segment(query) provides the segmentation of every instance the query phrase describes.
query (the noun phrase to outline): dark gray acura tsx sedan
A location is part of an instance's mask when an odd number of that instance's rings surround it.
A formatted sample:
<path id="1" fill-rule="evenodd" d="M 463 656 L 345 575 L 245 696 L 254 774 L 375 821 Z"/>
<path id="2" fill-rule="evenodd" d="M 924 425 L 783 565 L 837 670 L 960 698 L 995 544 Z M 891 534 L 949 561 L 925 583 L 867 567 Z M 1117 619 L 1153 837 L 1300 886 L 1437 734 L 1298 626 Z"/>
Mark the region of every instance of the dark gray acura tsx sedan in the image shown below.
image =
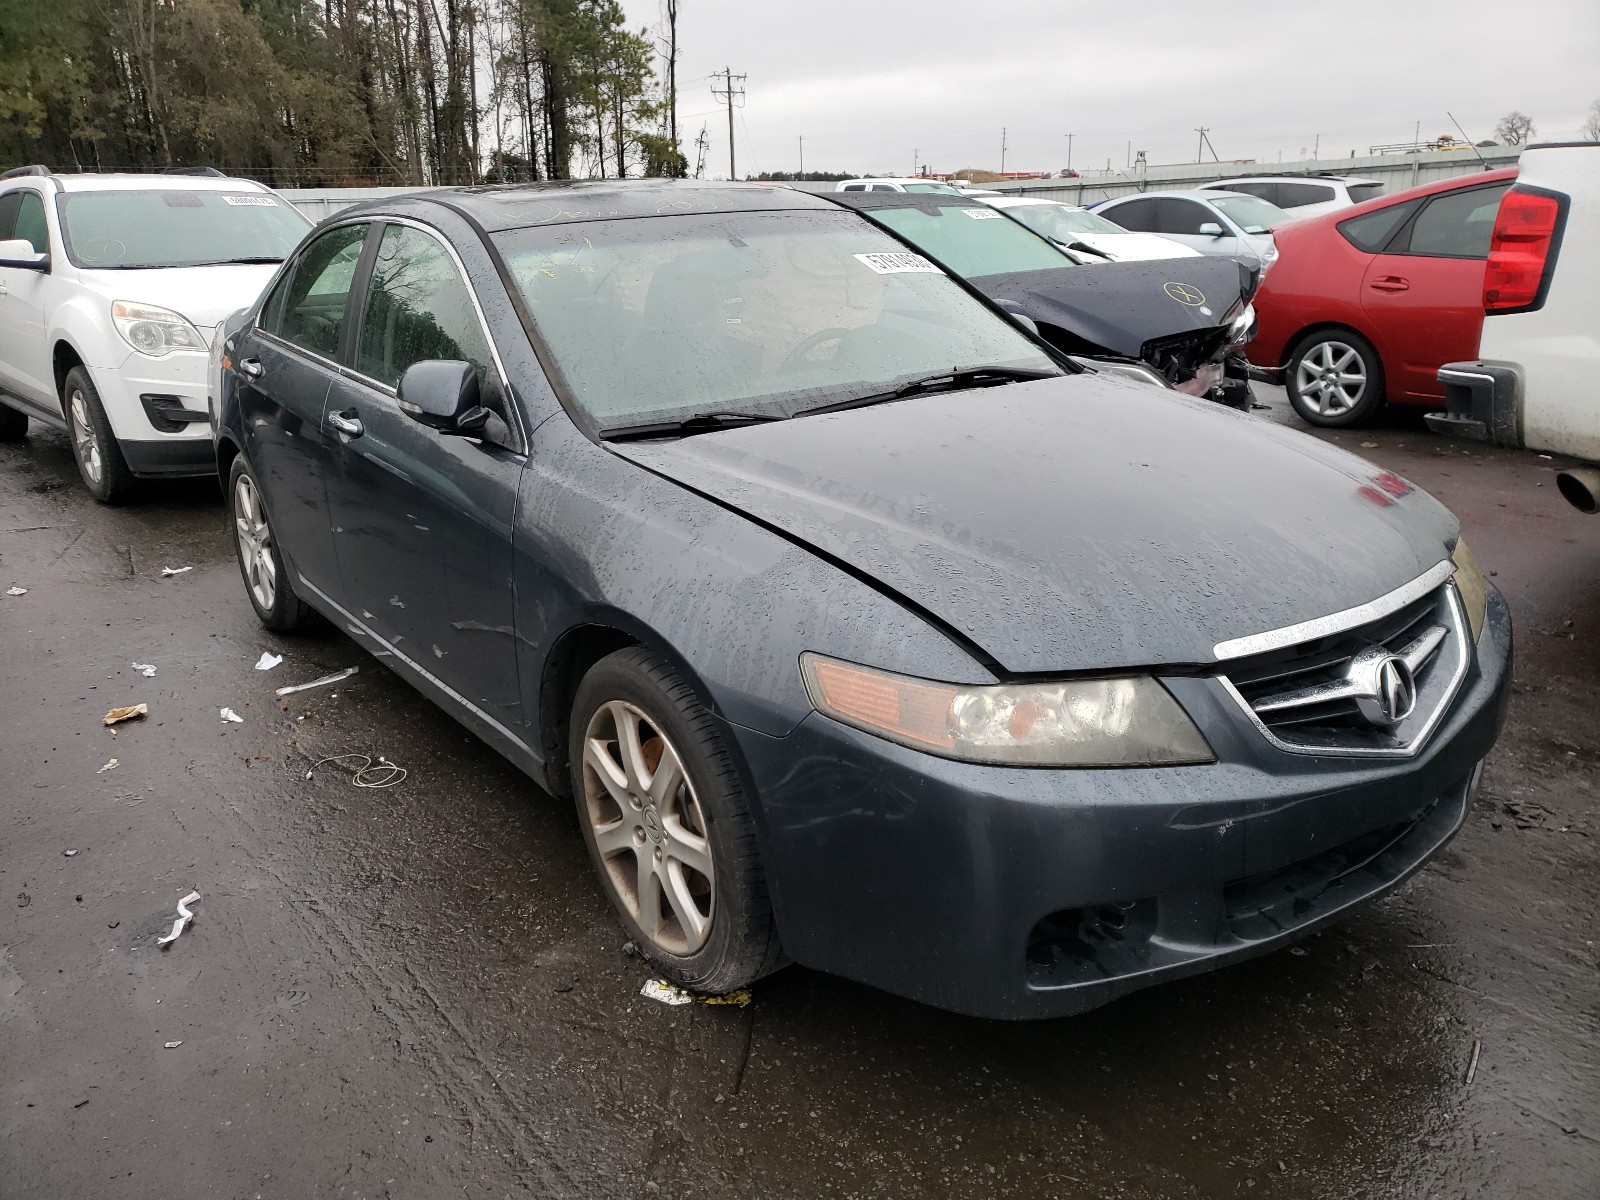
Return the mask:
<path id="1" fill-rule="evenodd" d="M 1308 437 L 1165 389 L 1074 365 L 883 229 L 822 199 L 779 187 L 604 183 L 437 191 L 348 208 L 310 233 L 254 308 L 228 321 L 213 350 L 218 455 L 247 595 L 266 626 L 287 631 L 319 614 L 338 624 L 547 790 L 573 801 L 600 883 L 636 945 L 673 981 L 704 992 L 732 990 L 792 960 L 955 1010 L 997 1018 L 1060 1015 L 1283 945 L 1406 879 L 1460 828 L 1503 716 L 1510 676 L 1511 624 L 1444 507 L 1404 480 Z"/>

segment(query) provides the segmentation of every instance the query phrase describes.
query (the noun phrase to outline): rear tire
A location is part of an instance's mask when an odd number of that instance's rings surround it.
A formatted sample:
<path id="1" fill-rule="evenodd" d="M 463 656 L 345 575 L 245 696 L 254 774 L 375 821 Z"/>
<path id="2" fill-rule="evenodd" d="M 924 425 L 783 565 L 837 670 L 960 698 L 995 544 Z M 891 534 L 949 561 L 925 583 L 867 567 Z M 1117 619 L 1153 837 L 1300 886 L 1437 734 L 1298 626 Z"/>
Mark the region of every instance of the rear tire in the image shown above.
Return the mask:
<path id="1" fill-rule="evenodd" d="M 257 482 L 241 454 L 234 459 L 229 475 L 228 500 L 236 553 L 247 596 L 262 625 L 275 632 L 290 632 L 315 622 L 315 613 L 295 592 L 268 520 Z"/>
<path id="2" fill-rule="evenodd" d="M 1351 427 L 1367 422 L 1383 407 L 1385 400 L 1385 379 L 1381 359 L 1369 341 L 1349 329 L 1322 330 L 1303 339 L 1294 348 L 1285 371 L 1285 387 L 1292 406 L 1301 417 L 1313 425 L 1331 428 Z"/>
<path id="3" fill-rule="evenodd" d="M 63 386 L 62 399 L 75 459 L 82 479 L 91 495 L 101 503 L 114 506 L 124 503 L 134 495 L 139 483 L 128 466 L 93 383 L 86 369 L 80 366 L 68 371 Z"/>
<path id="4" fill-rule="evenodd" d="M 666 661 L 637 646 L 611 654 L 594 666 L 579 686 L 573 707 L 569 748 L 575 803 L 592 862 L 621 922 L 645 957 L 673 982 L 696 991 L 719 994 L 743 987 L 783 964 L 748 800 L 721 731 L 698 695 Z"/>
<path id="5" fill-rule="evenodd" d="M 0 442 L 20 441 L 27 436 L 29 420 L 28 415 L 0 403 Z"/>

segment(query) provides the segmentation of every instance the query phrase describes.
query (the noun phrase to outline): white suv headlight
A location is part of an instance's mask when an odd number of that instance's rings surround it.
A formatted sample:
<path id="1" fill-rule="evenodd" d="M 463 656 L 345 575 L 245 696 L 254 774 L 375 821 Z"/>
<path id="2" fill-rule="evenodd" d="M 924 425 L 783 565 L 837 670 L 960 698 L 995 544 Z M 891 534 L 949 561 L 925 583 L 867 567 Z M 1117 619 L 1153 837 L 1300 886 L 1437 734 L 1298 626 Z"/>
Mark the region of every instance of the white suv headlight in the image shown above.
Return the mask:
<path id="1" fill-rule="evenodd" d="M 149 305 L 119 300 L 112 304 L 113 323 L 121 337 L 138 352 L 154 357 L 160 357 L 175 351 L 205 352 L 208 347 L 199 332 L 188 319 L 173 311 Z"/>
<path id="2" fill-rule="evenodd" d="M 1109 767 L 1211 763 L 1216 757 L 1194 724 L 1160 683 L 1148 676 L 970 687 L 916 679 L 833 660 L 808 652 L 800 658 L 805 685 L 815 709 L 841 722 L 917 750 L 965 762 L 1038 767 Z"/>

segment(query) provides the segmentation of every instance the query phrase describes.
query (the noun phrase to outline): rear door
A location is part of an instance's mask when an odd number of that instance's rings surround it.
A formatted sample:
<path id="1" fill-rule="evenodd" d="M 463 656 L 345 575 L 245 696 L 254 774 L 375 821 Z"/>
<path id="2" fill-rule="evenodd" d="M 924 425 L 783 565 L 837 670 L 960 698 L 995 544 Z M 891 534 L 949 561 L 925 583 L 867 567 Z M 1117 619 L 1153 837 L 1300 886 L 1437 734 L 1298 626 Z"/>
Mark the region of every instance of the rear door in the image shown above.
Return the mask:
<path id="1" fill-rule="evenodd" d="M 329 476 L 329 498 L 346 607 L 394 653 L 493 726 L 494 731 L 522 743 L 512 583 L 512 530 L 525 444 L 476 298 L 458 258 L 436 230 L 393 220 L 380 230 L 347 355 L 350 370 L 332 386 L 325 419 L 326 435 L 336 444 L 336 466 Z M 425 359 L 467 360 L 477 371 L 484 405 L 498 414 L 481 440 L 437 432 L 406 415 L 398 407 L 396 389 L 407 367 Z"/>
<path id="2" fill-rule="evenodd" d="M 339 577 L 327 507 L 326 477 L 333 468 L 336 445 L 323 430 L 324 403 L 333 380 L 339 377 L 338 361 L 348 322 L 353 279 L 371 226 L 359 221 L 331 228 L 307 244 L 281 277 L 256 320 L 237 345 L 236 375 L 245 453 L 259 481 L 272 527 L 300 580 L 330 598 L 337 593 Z"/>
<path id="3" fill-rule="evenodd" d="M 1383 330 L 1385 380 L 1390 398 L 1413 402 L 1442 401 L 1443 391 L 1436 378 L 1437 368 L 1445 362 L 1475 358 L 1483 319 L 1482 290 L 1486 260 L 1496 212 L 1509 183 L 1502 183 L 1452 190 L 1431 197 L 1368 265 L 1361 289 L 1363 311 L 1374 328 Z"/>

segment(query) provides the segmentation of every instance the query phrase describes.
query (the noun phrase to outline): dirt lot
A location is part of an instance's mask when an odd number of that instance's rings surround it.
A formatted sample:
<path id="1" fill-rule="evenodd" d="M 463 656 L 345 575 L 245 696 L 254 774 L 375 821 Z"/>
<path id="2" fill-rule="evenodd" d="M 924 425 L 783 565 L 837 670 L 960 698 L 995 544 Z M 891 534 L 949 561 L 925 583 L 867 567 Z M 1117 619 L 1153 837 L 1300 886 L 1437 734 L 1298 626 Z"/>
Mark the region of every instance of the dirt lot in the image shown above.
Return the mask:
<path id="1" fill-rule="evenodd" d="M 1003 1025 L 958 1018 L 796 967 L 759 983 L 749 1008 L 669 1008 L 637 994 L 649 972 L 630 956 L 590 873 L 574 819 L 339 633 L 286 640 L 260 632 L 244 597 L 214 485 L 163 486 L 137 508 L 102 509 L 81 490 L 63 437 L 0 447 L 0 592 L 0 653 L 6 713 L 0 748 L 0 1196 L 15 1200 L 129 1197 L 971 1197 L 1574 1198 L 1600 1195 L 1600 847 L 1600 521 L 1568 510 L 1554 491 L 1552 460 L 1438 441 L 1410 418 L 1334 439 L 1427 487 L 1458 512 L 1477 556 L 1509 598 L 1517 623 L 1517 680 L 1510 719 L 1466 828 L 1444 855 L 1394 896 L 1295 949 L 1055 1023 Z M 386 755 L 409 772 L 397 787 L 363 790 L 324 755 Z M 153 944 L 190 887 L 203 893 L 196 923 L 166 952 Z M 359 676 L 279 705 L 271 689 L 353 665 Z M 146 701 L 150 717 L 110 733 L 102 713 Z M 263 649 L 286 656 L 272 673 L 252 669 Z M 1291 420 L 1278 396 L 1260 419 Z"/>

